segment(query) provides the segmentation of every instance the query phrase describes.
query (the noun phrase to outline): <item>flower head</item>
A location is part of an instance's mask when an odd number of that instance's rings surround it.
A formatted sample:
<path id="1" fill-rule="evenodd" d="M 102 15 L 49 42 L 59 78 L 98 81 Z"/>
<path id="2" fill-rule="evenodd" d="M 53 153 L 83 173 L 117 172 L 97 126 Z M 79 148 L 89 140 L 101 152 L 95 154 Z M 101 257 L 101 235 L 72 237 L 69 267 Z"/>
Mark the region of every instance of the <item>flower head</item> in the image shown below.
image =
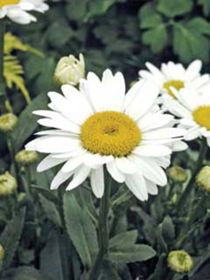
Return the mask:
<path id="1" fill-rule="evenodd" d="M 210 84 L 210 79 L 208 74 L 202 75 L 200 74 L 201 66 L 202 66 L 201 61 L 195 60 L 185 69 L 182 64 L 178 63 L 176 64 L 172 62 L 162 63 L 160 70 L 150 63 L 145 63 L 149 71 L 145 70 L 139 71 L 140 77 L 154 82 L 158 85 L 161 93 L 165 93 L 171 97 L 175 98 L 174 91 L 179 91 L 186 88 L 192 91 L 196 91 L 200 90 Z"/>
<path id="2" fill-rule="evenodd" d="M 202 188 L 208 192 L 210 192 L 210 166 L 204 166 L 200 171 L 196 178 L 196 182 L 198 186 Z"/>
<path id="3" fill-rule="evenodd" d="M 82 54 L 79 55 L 79 60 L 77 59 L 72 55 L 66 56 L 61 58 L 58 63 L 55 72 L 54 77 L 57 82 L 62 85 L 62 84 L 66 84 L 77 85 L 81 79 L 85 77 L 85 65 L 84 58 Z"/>
<path id="4" fill-rule="evenodd" d="M 53 180 L 50 189 L 57 189 L 63 182 L 70 180 L 66 189 L 71 190 L 83 183 L 89 175 L 93 193 L 99 198 L 103 196 L 104 190 L 104 166 L 116 182 L 126 184 L 132 193 L 141 200 L 148 200 L 148 194 L 158 194 L 157 185 L 162 186 L 166 185 L 167 181 L 166 175 L 163 169 L 169 165 L 174 143 L 178 142 L 184 133 L 184 129 L 173 128 L 173 116 L 162 113 L 156 103 L 156 99 L 159 93 L 158 87 L 153 83 L 146 81 L 138 81 L 125 95 L 125 83 L 123 75 L 119 72 L 114 76 L 110 70 L 105 70 L 101 81 L 94 73 L 89 73 L 86 80 L 81 81 L 79 90 L 70 85 L 62 86 L 63 95 L 53 92 L 48 94 L 51 101 L 49 105 L 51 110 L 34 111 L 36 115 L 44 116 L 37 123 L 52 129 L 38 133 L 41 137 L 37 138 L 26 145 L 26 150 L 33 150 L 43 153 L 50 154 L 38 165 L 38 171 L 43 171 L 59 164 L 63 165 Z"/>
<path id="5" fill-rule="evenodd" d="M 7 196 L 12 194 L 16 191 L 17 187 L 17 182 L 15 178 L 8 172 L 5 173 L 1 175 L 0 176 L 0 196 Z"/>
<path id="6" fill-rule="evenodd" d="M 167 96 L 164 97 L 163 100 L 165 108 L 177 117 L 179 118 L 180 126 L 186 128 L 187 132 L 185 136 L 185 140 L 189 141 L 195 139 L 199 137 L 205 137 L 209 146 L 210 144 L 210 107 L 209 88 L 207 88 L 203 91 L 197 92 L 191 92 L 185 88 L 179 92 L 174 92 L 176 99 L 167 98 Z"/>
<path id="7" fill-rule="evenodd" d="M 36 17 L 35 17 L 28 12 L 34 11 L 43 13 L 48 10 L 49 6 L 45 3 L 44 4 L 45 0 L 0 0 L 0 19 L 1 19 L 7 16 L 9 18 L 13 21 L 20 24 L 29 24 L 30 22 L 34 22 L 36 21 Z"/>
<path id="8" fill-rule="evenodd" d="M 17 123 L 18 119 L 15 114 L 9 113 L 7 113 L 0 116 L 0 131 L 4 132 L 5 133 L 11 132 L 15 127 Z"/>
<path id="9" fill-rule="evenodd" d="M 38 160 L 38 156 L 37 152 L 33 151 L 22 150 L 18 152 L 15 156 L 15 160 L 19 163 L 24 166 L 30 165 L 34 163 Z"/>
<path id="10" fill-rule="evenodd" d="M 175 250 L 170 252 L 167 259 L 168 265 L 171 269 L 172 270 L 179 273 L 188 272 L 192 269 L 193 265 L 193 260 L 192 258 L 186 251 L 182 250 Z"/>

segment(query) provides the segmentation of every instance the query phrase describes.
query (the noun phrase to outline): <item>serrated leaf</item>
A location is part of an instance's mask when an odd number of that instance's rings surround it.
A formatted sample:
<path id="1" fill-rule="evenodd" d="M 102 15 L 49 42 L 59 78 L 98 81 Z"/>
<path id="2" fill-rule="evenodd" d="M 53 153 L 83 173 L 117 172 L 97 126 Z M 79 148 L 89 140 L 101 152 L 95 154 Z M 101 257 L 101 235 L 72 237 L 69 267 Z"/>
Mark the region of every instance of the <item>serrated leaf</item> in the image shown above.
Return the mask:
<path id="1" fill-rule="evenodd" d="M 113 247 L 115 249 L 126 248 L 135 243 L 138 235 L 138 231 L 137 230 L 133 230 L 131 231 L 130 231 L 118 234 L 112 238 L 111 238 L 109 242 L 109 246 L 112 251 Z"/>
<path id="2" fill-rule="evenodd" d="M 15 268 L 8 270 L 7 271 L 3 273 L 2 280 L 51 280 L 45 275 L 41 275 L 41 273 L 39 271 L 32 267 L 26 266 L 20 266 L 22 267 Z"/>
<path id="3" fill-rule="evenodd" d="M 92 222 L 87 213 L 85 213 L 84 209 L 80 207 L 73 193 L 65 193 L 64 196 L 64 206 L 63 204 L 65 221 L 68 234 L 74 245 L 76 250 L 80 257 L 84 266 L 91 267 L 97 252 L 98 252 L 98 244 L 97 239 L 96 230 Z"/>
<path id="4" fill-rule="evenodd" d="M 145 261 L 152 258 L 156 255 L 156 252 L 149 246 L 148 245 L 136 244 L 137 245 L 133 245 L 126 248 L 121 248 L 121 250 L 110 250 L 110 259 L 115 263 L 130 263 L 140 261 Z"/>
<path id="5" fill-rule="evenodd" d="M 56 206 L 55 203 L 45 198 L 43 195 L 39 194 L 39 196 L 40 202 L 47 217 L 50 220 L 56 225 L 60 227 L 62 226 L 62 223 L 60 215 Z"/>
<path id="6" fill-rule="evenodd" d="M 14 140 L 15 146 L 15 150 L 18 151 L 23 145 L 27 139 L 34 131 L 38 126 L 37 121 L 37 117 L 36 117 L 31 113 L 35 110 L 38 109 L 42 109 L 46 108 L 47 104 L 47 98 L 46 94 L 40 94 L 33 100 L 31 104 L 26 107 L 20 115 L 18 121 L 17 125 L 13 132 L 12 133 L 12 137 Z"/>
<path id="7" fill-rule="evenodd" d="M 140 27 L 143 28 L 148 28 L 155 27 L 160 24 L 162 23 L 162 19 L 161 15 L 159 15 L 155 9 L 153 4 L 152 3 L 148 3 L 144 5 L 143 5 L 141 9 L 140 9 L 138 14 L 140 22 Z"/>
<path id="8" fill-rule="evenodd" d="M 164 0 L 160 0 L 158 1 L 157 10 L 162 13 L 166 16 L 171 18 L 177 16 L 185 14 L 190 11 L 191 11 L 193 4 L 194 3 L 190 0 L 178 0 L 174 1 Z"/>
<path id="9" fill-rule="evenodd" d="M 5 269 L 9 267 L 12 261 L 18 246 L 19 241 L 23 230 L 25 215 L 25 207 L 18 212 L 16 216 L 14 216 L 12 220 L 8 222 L 8 223 L 4 229 L 0 237 L 0 245 L 1 243 L 5 250 L 5 256 L 3 261 L 2 268 Z"/>
<path id="10" fill-rule="evenodd" d="M 29 45 L 22 42 L 21 39 L 9 32 L 8 31 L 5 35 L 4 40 L 4 53 L 6 54 L 10 54 L 15 50 L 17 50 L 27 52 L 31 52 L 39 56 L 43 56 L 43 54 L 41 52 L 34 48 Z"/>
<path id="11" fill-rule="evenodd" d="M 10 55 L 5 55 L 4 58 L 4 75 L 6 82 L 7 87 L 11 89 L 14 86 L 16 86 L 20 91 L 24 97 L 27 103 L 30 103 L 30 96 L 28 91 L 25 85 L 25 82 L 22 76 L 24 72 L 22 66 L 17 58 L 17 57 Z"/>

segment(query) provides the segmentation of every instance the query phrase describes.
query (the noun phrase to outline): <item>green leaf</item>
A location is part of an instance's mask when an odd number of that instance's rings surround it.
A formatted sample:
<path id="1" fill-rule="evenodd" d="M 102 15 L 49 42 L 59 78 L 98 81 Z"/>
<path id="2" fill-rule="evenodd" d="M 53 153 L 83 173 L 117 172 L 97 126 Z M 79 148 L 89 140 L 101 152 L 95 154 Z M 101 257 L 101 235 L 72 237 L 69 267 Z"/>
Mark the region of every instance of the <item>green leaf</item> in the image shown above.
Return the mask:
<path id="1" fill-rule="evenodd" d="M 74 0 L 67 4 L 66 8 L 66 12 L 69 19 L 72 20 L 83 21 L 87 12 L 87 8 L 88 0 Z"/>
<path id="2" fill-rule="evenodd" d="M 147 245 L 137 244 L 135 245 L 133 245 L 126 248 L 122 248 L 118 250 L 110 250 L 110 259 L 115 263 L 130 263 L 138 261 L 145 261 L 149 259 L 154 257 L 156 253 L 151 247 Z"/>
<path id="3" fill-rule="evenodd" d="M 50 220 L 56 225 L 60 227 L 62 226 L 61 218 L 57 208 L 55 204 L 51 201 L 45 198 L 43 195 L 39 194 L 39 196 L 40 202 L 47 217 Z"/>
<path id="4" fill-rule="evenodd" d="M 163 221 L 162 224 L 162 233 L 163 237 L 166 242 L 167 243 L 172 242 L 175 238 L 175 229 L 172 219 L 171 220 L 170 216 L 166 216 Z"/>
<path id="5" fill-rule="evenodd" d="M 138 232 L 137 230 L 134 230 L 130 231 L 118 234 L 112 238 L 111 238 L 109 242 L 109 246 L 112 251 L 113 248 L 117 249 L 124 248 L 130 247 L 129 246 L 134 244 L 136 242 L 138 234 Z"/>
<path id="6" fill-rule="evenodd" d="M 46 245 L 41 252 L 40 257 L 40 269 L 43 274 L 49 277 L 49 279 L 54 280 L 63 280 L 70 279 L 69 272 L 69 267 L 70 265 L 68 261 L 69 250 L 70 246 L 68 246 L 68 240 L 70 244 L 70 240 L 66 238 L 61 233 L 56 231 L 57 230 L 53 230 L 51 233 Z"/>
<path id="7" fill-rule="evenodd" d="M 168 37 L 167 32 L 166 26 L 163 24 L 161 24 L 156 27 L 148 30 L 148 31 L 143 32 L 142 36 L 142 40 L 144 44 L 149 45 L 154 53 L 157 53 L 163 50 L 163 49 L 167 44 Z"/>
<path id="8" fill-rule="evenodd" d="M 187 13 L 190 12 L 193 6 L 193 1 L 189 0 L 178 0 L 174 1 L 164 0 L 160 0 L 158 1 L 157 10 L 162 13 L 166 16 L 170 18 L 172 18 L 176 16 L 182 15 Z"/>
<path id="9" fill-rule="evenodd" d="M 161 15 L 160 15 L 156 12 L 153 4 L 152 3 L 148 3 L 144 5 L 143 5 L 141 9 L 139 11 L 138 15 L 140 22 L 140 27 L 143 28 L 148 28 L 155 27 L 160 24 L 162 23 L 162 19 Z"/>
<path id="10" fill-rule="evenodd" d="M 199 33 L 205 35 L 210 35 L 210 23 L 206 20 L 204 18 L 198 17 L 194 17 L 193 19 L 188 22 L 188 28 L 195 31 L 197 33 Z"/>
<path id="11" fill-rule="evenodd" d="M 47 98 L 46 94 L 41 94 L 35 98 L 30 105 L 27 106 L 20 115 L 19 118 L 18 123 L 15 129 L 12 133 L 12 137 L 15 144 L 15 150 L 17 151 L 22 147 L 24 143 L 27 139 L 34 131 L 38 126 L 37 121 L 37 117 L 36 117 L 32 114 L 33 110 L 46 108 L 47 104 Z"/>
<path id="12" fill-rule="evenodd" d="M 1 243 L 5 250 L 5 256 L 3 261 L 2 268 L 4 269 L 9 267 L 12 261 L 18 246 L 19 240 L 20 240 L 23 229 L 25 216 L 25 207 L 18 212 L 16 216 L 14 216 L 12 220 L 8 222 L 8 223 L 4 229 L 0 237 L 0 245 Z"/>
<path id="13" fill-rule="evenodd" d="M 109 280 L 107 279 L 114 280 L 118 280 L 122 279 L 120 278 L 114 265 L 109 261 L 105 260 L 102 264 L 101 269 L 100 267 L 100 272 L 98 276 L 97 280 Z"/>
<path id="14" fill-rule="evenodd" d="M 20 267 L 8 270 L 7 271 L 3 273 L 2 280 L 50 280 L 48 277 L 47 279 L 45 275 L 41 275 L 39 271 L 32 267 L 26 266 L 22 266 Z"/>
<path id="15" fill-rule="evenodd" d="M 209 55 L 210 47 L 209 40 L 205 35 L 207 31 L 206 28 L 206 24 L 202 21 L 196 18 L 186 23 L 185 22 L 181 23 L 175 23 L 173 28 L 174 32 L 173 37 L 173 48 L 175 53 L 179 55 L 180 59 L 186 63 L 191 61 L 194 59 L 200 59 L 206 62 L 209 60 Z"/>
<path id="16" fill-rule="evenodd" d="M 208 0 L 199 0 L 198 3 L 198 4 L 202 5 L 204 15 L 207 16 L 209 16 L 210 12 L 210 1 Z"/>
<path id="17" fill-rule="evenodd" d="M 152 279 L 154 280 L 157 279 L 164 279 L 165 274 L 166 276 L 167 270 L 167 262 L 166 260 L 167 254 L 163 253 L 159 256 L 158 260 L 157 264 L 156 264 Z"/>
<path id="18" fill-rule="evenodd" d="M 84 266 L 91 267 L 91 266 L 98 251 L 98 244 L 97 239 L 96 230 L 91 220 L 88 215 L 84 210 L 78 203 L 73 193 L 66 192 L 64 196 L 64 214 L 66 226 L 68 234 L 74 245 L 76 250 L 80 257 Z"/>
<path id="19" fill-rule="evenodd" d="M 56 62 L 54 57 L 45 57 L 44 59 L 39 57 L 31 56 L 26 60 L 25 65 L 25 75 L 27 80 L 32 81 L 30 87 L 31 85 L 31 91 L 35 94 L 37 94 L 37 92 L 43 92 L 43 88 L 45 92 L 45 95 L 47 95 L 47 90 L 50 90 L 54 84 L 53 79 L 55 69 L 56 65 Z"/>
<path id="20" fill-rule="evenodd" d="M 107 12 L 109 8 L 113 5 L 118 2 L 122 2 L 125 0 L 99 0 L 101 1 L 95 0 L 91 0 L 89 3 L 89 11 L 87 17 L 88 18 L 92 18 L 90 17 L 101 15 Z"/>
<path id="21" fill-rule="evenodd" d="M 25 99 L 27 103 L 30 103 L 30 95 L 26 87 L 25 82 L 22 75 L 24 74 L 23 68 L 18 59 L 17 58 L 17 57 L 10 55 L 5 55 L 4 60 L 4 74 L 6 82 L 7 87 L 10 89 L 12 89 L 14 85 L 15 86 L 19 89 Z"/>
<path id="22" fill-rule="evenodd" d="M 67 22 L 63 20 L 55 21 L 55 22 L 49 26 L 47 33 L 50 44 L 54 47 L 61 47 L 68 43 L 70 39 L 74 34 L 74 32 L 71 27 Z M 61 31 L 62 29 L 62 33 Z"/>

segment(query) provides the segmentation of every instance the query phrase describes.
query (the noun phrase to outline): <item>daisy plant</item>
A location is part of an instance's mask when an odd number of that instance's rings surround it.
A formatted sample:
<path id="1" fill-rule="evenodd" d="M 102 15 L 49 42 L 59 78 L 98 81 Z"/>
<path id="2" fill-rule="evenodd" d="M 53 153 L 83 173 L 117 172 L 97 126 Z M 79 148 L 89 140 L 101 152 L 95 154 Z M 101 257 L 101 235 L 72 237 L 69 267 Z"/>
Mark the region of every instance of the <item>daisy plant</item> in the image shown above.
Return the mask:
<path id="1" fill-rule="evenodd" d="M 57 165 L 61 166 L 51 184 L 51 189 L 56 190 L 65 182 L 66 191 L 70 191 L 80 186 L 88 177 L 93 194 L 101 200 L 99 221 L 100 237 L 101 242 L 99 254 L 91 275 L 96 275 L 97 263 L 108 256 L 108 244 L 109 236 L 108 217 L 110 201 L 110 195 L 113 191 L 112 186 L 106 179 L 116 182 L 120 185 L 125 184 L 133 195 L 142 201 L 147 200 L 149 194 L 154 195 L 158 193 L 158 186 L 166 186 L 167 178 L 164 170 L 170 163 L 170 158 L 175 143 L 179 142 L 186 131 L 182 128 L 173 127 L 174 119 L 172 115 L 162 113 L 156 102 L 159 92 L 159 88 L 154 82 L 142 80 L 138 82 L 126 93 L 125 79 L 121 73 L 113 74 L 109 69 L 103 73 L 102 81 L 93 73 L 89 73 L 86 79 L 81 79 L 79 90 L 71 85 L 62 85 L 62 94 L 55 92 L 48 92 L 50 102 L 48 106 L 50 110 L 38 110 L 33 113 L 42 117 L 37 123 L 49 129 L 36 133 L 39 137 L 25 145 L 27 150 L 48 154 L 38 166 L 38 171 L 44 171 Z"/>
<path id="2" fill-rule="evenodd" d="M 181 206 L 186 197 L 189 193 L 193 185 L 196 176 L 202 165 L 207 151 L 207 147 L 210 146 L 210 107 L 209 90 L 209 86 L 204 88 L 196 91 L 192 91 L 188 88 L 178 91 L 173 89 L 174 98 L 169 98 L 166 96 L 164 96 L 163 101 L 165 108 L 175 116 L 177 117 L 179 123 L 179 127 L 185 128 L 187 132 L 184 138 L 187 141 L 198 139 L 200 140 L 200 151 L 198 160 L 190 180 L 188 184 L 183 193 L 178 206 Z"/>

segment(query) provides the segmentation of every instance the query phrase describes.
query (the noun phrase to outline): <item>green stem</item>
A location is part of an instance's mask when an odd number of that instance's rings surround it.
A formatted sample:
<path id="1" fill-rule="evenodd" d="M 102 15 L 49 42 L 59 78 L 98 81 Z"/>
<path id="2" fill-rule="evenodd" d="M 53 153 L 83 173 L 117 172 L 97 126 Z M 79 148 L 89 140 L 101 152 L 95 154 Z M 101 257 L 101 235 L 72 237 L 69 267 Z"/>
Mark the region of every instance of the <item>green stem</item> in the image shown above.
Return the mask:
<path id="1" fill-rule="evenodd" d="M 194 184 L 195 180 L 196 177 L 202 166 L 207 150 L 208 149 L 207 144 L 205 139 L 203 139 L 200 147 L 200 151 L 199 156 L 194 169 L 192 173 L 191 179 L 189 181 L 187 185 L 179 199 L 177 203 L 177 209 L 178 211 L 182 211 L 184 207 L 183 206 L 186 202 L 186 200 L 190 194 Z"/>
<path id="2" fill-rule="evenodd" d="M 180 233 L 178 238 L 177 239 L 176 248 L 181 248 L 182 245 L 186 239 L 191 233 L 193 229 L 192 225 L 195 221 L 197 217 L 197 214 L 202 207 L 204 205 L 205 205 L 206 200 L 206 196 L 204 194 L 200 200 L 199 200 L 197 204 L 191 212 L 188 220 L 185 224 L 183 229 Z"/>
<path id="3" fill-rule="evenodd" d="M 19 173 L 17 164 L 15 158 L 15 152 L 12 138 L 10 134 L 8 132 L 7 137 L 7 143 L 8 149 L 10 154 L 11 164 L 14 164 L 14 170 L 15 176 L 18 182 L 18 185 L 20 181 L 19 178 Z"/>
<path id="4" fill-rule="evenodd" d="M 109 249 L 109 229 L 108 218 L 110 202 L 111 181 L 110 179 L 110 181 L 105 188 L 105 191 L 100 203 L 99 218 L 98 226 L 99 232 L 99 251 L 92 269 L 89 275 L 89 280 L 97 280 L 102 262 L 108 257 Z"/>
<path id="5" fill-rule="evenodd" d="M 0 98 L 4 97 L 5 99 L 5 88 L 4 71 L 4 42 L 5 28 L 5 24 L 3 20 L 1 20 L 0 29 Z"/>

